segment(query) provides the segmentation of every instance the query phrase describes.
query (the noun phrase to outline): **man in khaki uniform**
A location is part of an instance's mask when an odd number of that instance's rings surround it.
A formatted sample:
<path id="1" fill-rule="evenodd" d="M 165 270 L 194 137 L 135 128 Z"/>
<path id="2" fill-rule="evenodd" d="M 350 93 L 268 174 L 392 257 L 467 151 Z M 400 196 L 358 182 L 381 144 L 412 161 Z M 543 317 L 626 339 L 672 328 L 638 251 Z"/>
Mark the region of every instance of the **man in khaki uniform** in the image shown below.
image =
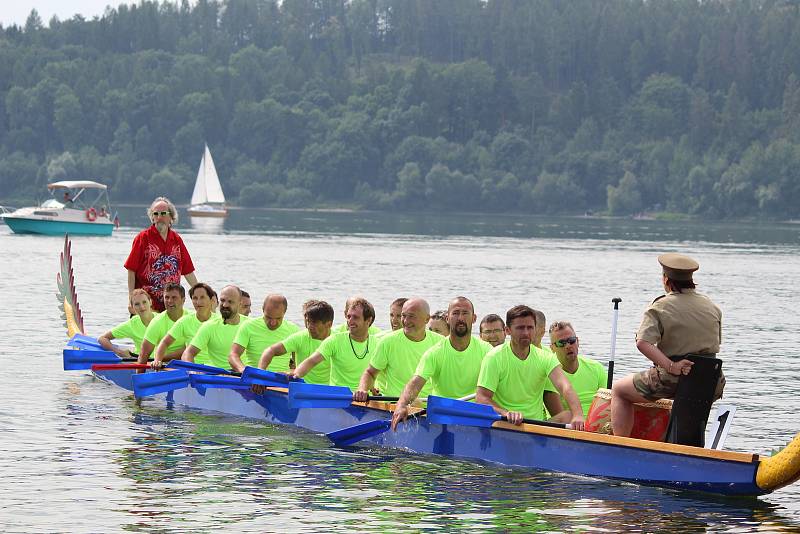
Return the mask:
<path id="1" fill-rule="evenodd" d="M 684 357 L 690 355 L 716 356 L 721 342 L 721 311 L 707 296 L 696 293 L 692 275 L 700 266 L 696 261 L 684 255 L 669 253 L 657 257 L 663 269 L 663 283 L 666 294 L 656 298 L 646 311 L 636 336 L 637 349 L 654 363 L 654 367 L 628 376 L 614 383 L 611 410 L 614 435 L 629 436 L 633 425 L 633 403 L 674 397 L 680 375 L 688 375 L 693 363 Z M 721 377 L 717 387 L 715 398 L 721 397 L 725 377 Z"/>

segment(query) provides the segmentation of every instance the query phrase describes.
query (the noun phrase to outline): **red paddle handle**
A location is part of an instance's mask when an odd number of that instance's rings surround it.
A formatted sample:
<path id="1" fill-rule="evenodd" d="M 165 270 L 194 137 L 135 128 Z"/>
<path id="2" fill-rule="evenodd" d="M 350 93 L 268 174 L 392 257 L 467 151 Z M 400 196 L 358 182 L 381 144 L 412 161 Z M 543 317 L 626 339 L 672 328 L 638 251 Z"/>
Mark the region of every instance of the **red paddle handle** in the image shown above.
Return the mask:
<path id="1" fill-rule="evenodd" d="M 150 364 L 129 363 L 123 363 L 121 364 L 95 364 L 91 366 L 91 370 L 95 371 L 110 370 L 131 370 L 148 369 Z"/>

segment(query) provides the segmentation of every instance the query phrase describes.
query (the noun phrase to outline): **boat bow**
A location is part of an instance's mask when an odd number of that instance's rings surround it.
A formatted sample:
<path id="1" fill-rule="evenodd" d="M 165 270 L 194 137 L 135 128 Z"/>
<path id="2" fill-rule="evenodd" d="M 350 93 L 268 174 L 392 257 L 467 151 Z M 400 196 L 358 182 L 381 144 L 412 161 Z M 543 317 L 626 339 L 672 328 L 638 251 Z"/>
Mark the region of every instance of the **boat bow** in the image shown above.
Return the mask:
<path id="1" fill-rule="evenodd" d="M 792 483 L 800 479 L 800 433 L 798 433 L 789 444 L 776 454 L 760 461 L 756 476 L 756 485 L 766 492 L 770 492 Z"/>

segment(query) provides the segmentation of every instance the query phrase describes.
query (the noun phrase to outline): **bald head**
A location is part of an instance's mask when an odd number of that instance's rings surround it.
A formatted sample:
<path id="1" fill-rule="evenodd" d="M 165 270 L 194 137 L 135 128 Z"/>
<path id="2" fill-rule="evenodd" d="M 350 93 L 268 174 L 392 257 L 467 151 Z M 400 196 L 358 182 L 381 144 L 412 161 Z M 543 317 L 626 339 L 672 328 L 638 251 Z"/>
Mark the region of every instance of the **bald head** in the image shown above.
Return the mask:
<path id="1" fill-rule="evenodd" d="M 231 285 L 227 285 L 219 292 L 219 305 L 220 315 L 226 320 L 238 314 L 241 296 L 241 291 L 237 286 Z"/>
<path id="2" fill-rule="evenodd" d="M 402 311 L 404 312 L 412 310 L 429 315 L 430 315 L 430 308 L 428 303 L 424 299 L 418 298 L 411 298 L 406 301 L 403 305 Z"/>
<path id="3" fill-rule="evenodd" d="M 401 318 L 404 332 L 408 338 L 417 341 L 421 340 L 425 338 L 425 329 L 430 316 L 430 308 L 428 304 L 424 299 L 418 298 L 411 298 L 404 303 L 402 309 Z"/>
<path id="4" fill-rule="evenodd" d="M 278 306 L 282 307 L 285 311 L 288 307 L 288 302 L 285 296 L 278 294 L 270 294 L 265 297 L 263 304 L 263 308 L 265 309 L 269 306 Z"/>
<path id="5" fill-rule="evenodd" d="M 274 330 L 281 326 L 288 307 L 288 302 L 285 296 L 277 294 L 270 294 L 265 298 L 262 309 L 263 313 L 263 318 L 267 326 L 270 330 Z"/>
<path id="6" fill-rule="evenodd" d="M 467 307 L 470 312 L 474 314 L 474 306 L 472 302 L 467 298 L 462 296 L 458 296 L 451 300 L 448 306 L 448 313 L 455 307 Z"/>

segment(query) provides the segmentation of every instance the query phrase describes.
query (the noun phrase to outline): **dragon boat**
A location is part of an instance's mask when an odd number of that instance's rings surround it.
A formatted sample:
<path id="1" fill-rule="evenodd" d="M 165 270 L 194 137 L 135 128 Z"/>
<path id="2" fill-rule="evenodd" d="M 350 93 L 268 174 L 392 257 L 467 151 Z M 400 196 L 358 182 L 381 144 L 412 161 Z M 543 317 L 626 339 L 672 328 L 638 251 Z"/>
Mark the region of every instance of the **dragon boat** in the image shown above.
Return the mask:
<path id="1" fill-rule="evenodd" d="M 395 432 L 381 432 L 366 436 L 360 443 L 369 446 L 399 448 L 423 454 L 444 455 L 531 469 L 621 480 L 641 484 L 727 495 L 753 497 L 768 494 L 800 479 L 800 434 L 775 455 L 761 458 L 758 454 L 710 449 L 528 424 L 516 426 L 499 420 L 484 428 L 463 424 L 440 424 L 420 414 L 411 418 Z M 230 383 L 222 387 L 199 381 L 171 391 L 158 393 L 143 400 L 146 405 L 181 406 L 209 413 L 235 415 L 277 425 L 292 425 L 312 432 L 329 434 L 357 425 L 374 422 L 385 427 L 391 418 L 393 405 L 387 402 L 348 403 L 344 408 L 298 408 L 293 405 L 287 387 L 268 387 L 256 394 L 247 384 L 233 385 L 234 379 Z M 70 340 L 66 351 L 83 350 L 90 356 L 95 349 L 90 341 L 85 341 L 82 315 L 75 289 L 68 237 L 61 258 L 61 271 L 58 276 L 58 297 Z M 96 377 L 128 392 L 134 392 L 135 370 L 102 364 L 91 371 Z"/>

